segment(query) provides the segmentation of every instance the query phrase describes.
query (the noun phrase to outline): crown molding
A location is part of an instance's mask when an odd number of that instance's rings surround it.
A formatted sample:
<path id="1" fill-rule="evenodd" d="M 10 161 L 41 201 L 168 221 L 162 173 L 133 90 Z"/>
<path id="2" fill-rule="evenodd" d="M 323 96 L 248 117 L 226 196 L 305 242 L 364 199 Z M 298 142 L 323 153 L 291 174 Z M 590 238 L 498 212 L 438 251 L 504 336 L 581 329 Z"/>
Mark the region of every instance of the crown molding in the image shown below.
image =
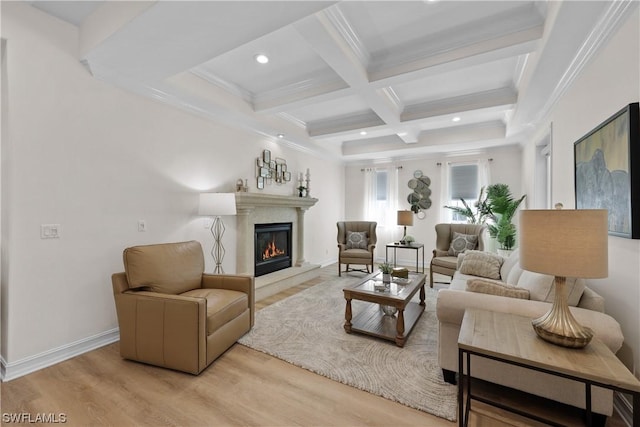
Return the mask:
<path id="1" fill-rule="evenodd" d="M 336 75 L 325 71 L 320 71 L 306 76 L 301 80 L 267 91 L 253 95 L 252 102 L 255 111 L 262 111 L 271 109 L 297 101 L 315 97 L 349 88 L 349 85 Z"/>
<path id="2" fill-rule="evenodd" d="M 548 117 L 556 104 L 581 73 L 590 60 L 598 53 L 600 49 L 619 29 L 625 20 L 638 5 L 637 1 L 631 0 L 620 0 L 618 1 L 607 2 L 608 6 L 578 51 L 576 55 L 554 89 L 538 115 L 531 121 L 530 125 L 536 127 Z"/>
<path id="3" fill-rule="evenodd" d="M 323 13 L 343 40 L 350 48 L 362 65 L 363 64 L 368 64 L 371 60 L 371 56 L 364 44 L 339 7 L 339 5 L 336 5 L 318 13 Z"/>
<path id="4" fill-rule="evenodd" d="M 208 70 L 207 70 L 202 67 L 196 67 L 190 70 L 191 73 L 205 80 L 210 83 L 223 89 L 235 96 L 239 97 L 249 103 L 252 103 L 254 98 L 254 94 L 242 88 L 219 77 Z"/>

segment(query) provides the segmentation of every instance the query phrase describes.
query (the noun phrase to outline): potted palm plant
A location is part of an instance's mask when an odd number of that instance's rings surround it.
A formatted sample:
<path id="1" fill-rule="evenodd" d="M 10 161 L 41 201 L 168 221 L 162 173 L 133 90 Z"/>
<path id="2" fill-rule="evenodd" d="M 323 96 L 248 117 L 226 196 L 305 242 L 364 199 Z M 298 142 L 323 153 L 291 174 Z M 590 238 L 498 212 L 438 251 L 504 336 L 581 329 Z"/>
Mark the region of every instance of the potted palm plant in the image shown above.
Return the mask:
<path id="1" fill-rule="evenodd" d="M 497 183 L 481 189 L 478 199 L 471 205 L 461 197 L 460 199 L 462 206 L 446 206 L 444 207 L 450 209 L 458 215 L 466 218 L 468 223 L 473 224 L 487 224 L 487 228 L 490 236 L 499 246 L 497 249 L 501 255 L 508 256 L 515 245 L 516 230 L 515 226 L 512 222 L 514 216 L 518 208 L 527 195 L 523 195 L 520 199 L 514 199 L 507 184 Z"/>
<path id="2" fill-rule="evenodd" d="M 511 252 L 516 242 L 516 230 L 515 226 L 512 222 L 514 216 L 518 208 L 527 195 L 524 195 L 518 199 L 514 199 L 508 185 L 504 184 L 495 184 L 488 187 L 486 200 L 491 212 L 492 222 L 487 224 L 489 235 L 496 240 L 499 246 L 498 251 L 502 256 L 508 256 Z"/>
<path id="3" fill-rule="evenodd" d="M 492 218 L 492 213 L 489 205 L 487 201 L 487 194 L 484 187 L 481 187 L 478 199 L 474 202 L 472 206 L 463 198 L 459 198 L 463 206 L 446 206 L 444 207 L 451 210 L 456 214 L 465 218 L 469 224 L 484 224 Z"/>

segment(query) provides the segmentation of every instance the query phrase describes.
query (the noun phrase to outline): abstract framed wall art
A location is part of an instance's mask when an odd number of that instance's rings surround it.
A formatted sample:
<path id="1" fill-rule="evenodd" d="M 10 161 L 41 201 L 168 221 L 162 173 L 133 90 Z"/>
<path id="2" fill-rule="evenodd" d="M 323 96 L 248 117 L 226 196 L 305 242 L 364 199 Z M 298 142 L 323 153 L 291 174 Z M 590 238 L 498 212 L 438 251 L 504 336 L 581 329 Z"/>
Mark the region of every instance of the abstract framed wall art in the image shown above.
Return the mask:
<path id="1" fill-rule="evenodd" d="M 575 166 L 574 173 L 576 209 L 608 209 L 608 230 L 610 235 L 640 240 L 640 152 L 639 103 L 633 103 L 626 106 L 579 140 L 574 143 L 574 158 Z"/>

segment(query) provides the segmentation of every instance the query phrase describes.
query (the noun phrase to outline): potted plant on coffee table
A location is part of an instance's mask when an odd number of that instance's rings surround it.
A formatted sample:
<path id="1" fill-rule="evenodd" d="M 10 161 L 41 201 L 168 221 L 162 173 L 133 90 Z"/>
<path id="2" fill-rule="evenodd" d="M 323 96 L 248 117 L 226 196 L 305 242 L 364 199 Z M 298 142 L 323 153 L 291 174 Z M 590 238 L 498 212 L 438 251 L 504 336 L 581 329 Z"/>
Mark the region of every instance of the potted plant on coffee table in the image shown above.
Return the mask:
<path id="1" fill-rule="evenodd" d="M 380 263 L 378 267 L 379 269 L 382 273 L 382 278 L 384 283 L 390 283 L 391 279 L 391 274 L 393 270 L 393 268 L 390 264 L 386 263 Z"/>

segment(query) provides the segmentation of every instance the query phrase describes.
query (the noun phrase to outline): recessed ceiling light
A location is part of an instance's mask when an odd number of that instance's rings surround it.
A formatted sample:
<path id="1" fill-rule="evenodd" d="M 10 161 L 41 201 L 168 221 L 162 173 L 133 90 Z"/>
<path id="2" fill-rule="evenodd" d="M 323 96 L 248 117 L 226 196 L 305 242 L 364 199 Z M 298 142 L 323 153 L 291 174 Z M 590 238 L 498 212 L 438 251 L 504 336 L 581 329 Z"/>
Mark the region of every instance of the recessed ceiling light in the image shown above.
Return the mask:
<path id="1" fill-rule="evenodd" d="M 462 119 L 460 117 L 456 116 L 457 117 L 453 117 L 452 120 L 454 122 L 458 122 Z"/>
<path id="2" fill-rule="evenodd" d="M 284 138 L 285 135 L 281 133 L 280 133 L 276 135 L 278 136 L 277 137 L 281 139 Z"/>
<path id="3" fill-rule="evenodd" d="M 360 135 L 367 135 L 367 132 L 366 131 L 362 131 L 361 130 Z"/>
<path id="4" fill-rule="evenodd" d="M 266 55 L 262 54 L 258 54 L 254 57 L 257 62 L 261 64 L 265 64 L 269 62 L 269 58 Z"/>

